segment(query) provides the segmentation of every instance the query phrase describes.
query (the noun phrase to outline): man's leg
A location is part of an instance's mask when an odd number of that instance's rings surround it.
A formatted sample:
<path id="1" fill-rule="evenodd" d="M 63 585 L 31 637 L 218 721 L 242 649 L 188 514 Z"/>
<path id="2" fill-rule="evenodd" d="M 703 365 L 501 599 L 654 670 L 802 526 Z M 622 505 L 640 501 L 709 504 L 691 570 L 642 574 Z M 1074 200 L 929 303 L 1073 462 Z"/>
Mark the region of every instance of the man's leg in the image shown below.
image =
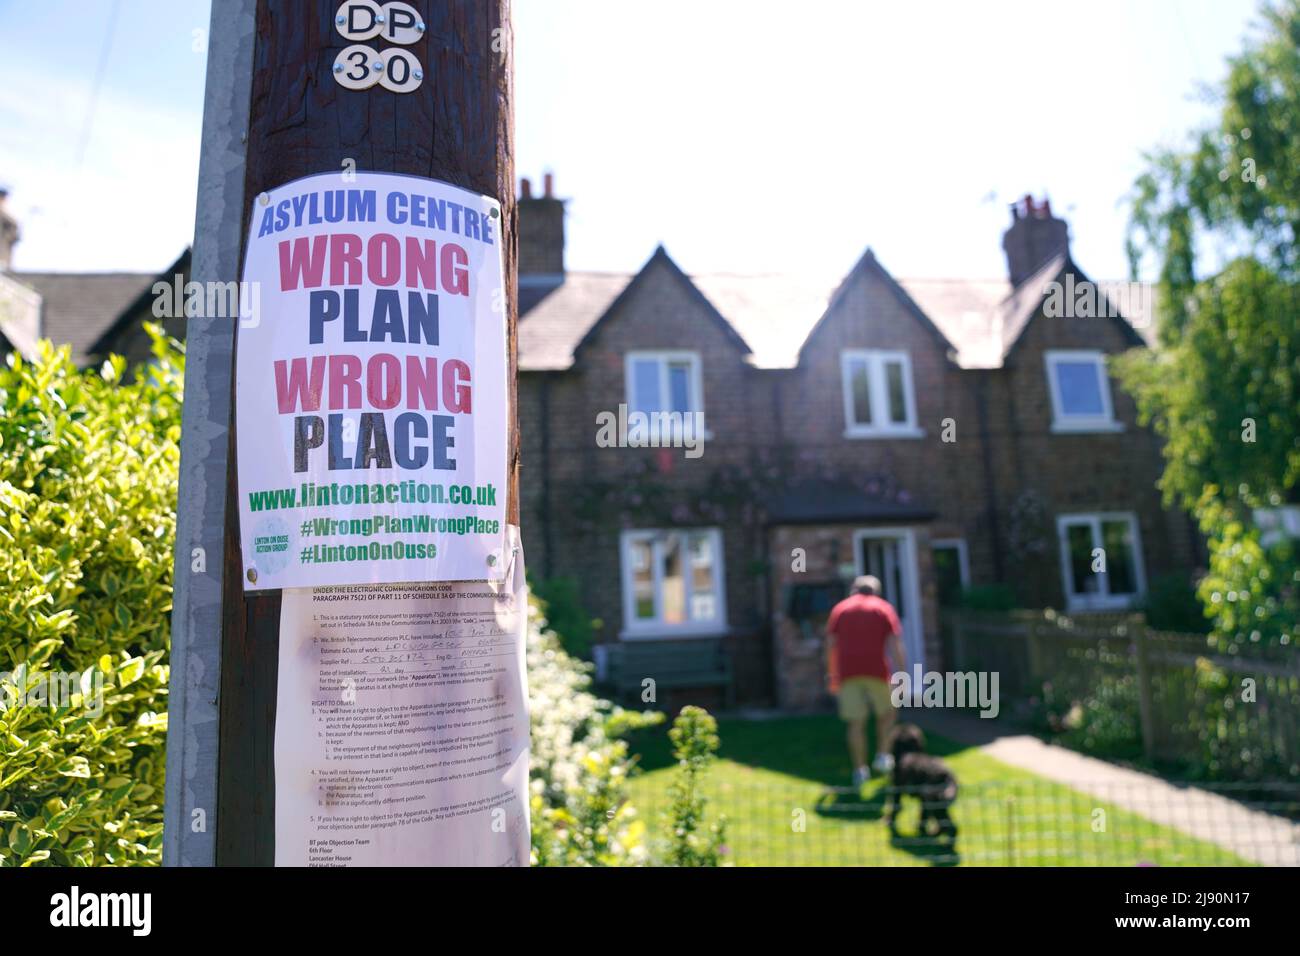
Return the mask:
<path id="1" fill-rule="evenodd" d="M 877 737 L 877 753 L 890 753 L 892 744 L 892 733 L 896 720 L 896 714 L 891 704 L 877 708 L 876 715 Z"/>
<path id="2" fill-rule="evenodd" d="M 854 771 L 867 765 L 866 726 L 866 718 L 846 720 L 848 746 Z"/>
<path id="3" fill-rule="evenodd" d="M 869 684 L 869 695 L 870 705 L 876 721 L 876 755 L 872 765 L 878 773 L 887 773 L 893 768 L 892 745 L 892 735 L 895 724 L 896 714 L 891 701 L 888 686 L 884 681 L 872 679 Z"/>

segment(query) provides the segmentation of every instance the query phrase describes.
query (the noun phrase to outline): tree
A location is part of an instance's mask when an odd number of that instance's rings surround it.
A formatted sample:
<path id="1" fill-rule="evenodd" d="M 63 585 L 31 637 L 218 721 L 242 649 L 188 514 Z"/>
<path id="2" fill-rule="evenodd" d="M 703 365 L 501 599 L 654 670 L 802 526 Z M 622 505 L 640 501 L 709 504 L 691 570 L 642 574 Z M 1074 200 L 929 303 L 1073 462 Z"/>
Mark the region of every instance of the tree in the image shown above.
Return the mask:
<path id="1" fill-rule="evenodd" d="M 1295 242 L 1300 236 L 1300 0 L 1262 7 L 1261 28 L 1230 61 L 1222 88 L 1213 93 L 1219 114 L 1216 125 L 1193 132 L 1188 149 L 1165 149 L 1148 156 L 1148 168 L 1136 181 L 1129 241 L 1130 260 L 1135 274 L 1144 255 L 1154 256 L 1159 265 L 1160 309 L 1159 350 L 1132 352 L 1116 361 L 1117 375 L 1136 399 L 1142 423 L 1152 423 L 1164 439 L 1165 468 L 1159 484 L 1167 501 L 1192 511 L 1209 542 L 1210 568 L 1197 590 L 1221 642 L 1229 648 L 1244 642 L 1287 645 L 1296 639 L 1300 614 L 1300 552 L 1295 539 L 1265 531 L 1264 512 L 1300 502 L 1300 256 Z M 1215 254 L 1209 269 L 1200 266 L 1209 249 Z"/>

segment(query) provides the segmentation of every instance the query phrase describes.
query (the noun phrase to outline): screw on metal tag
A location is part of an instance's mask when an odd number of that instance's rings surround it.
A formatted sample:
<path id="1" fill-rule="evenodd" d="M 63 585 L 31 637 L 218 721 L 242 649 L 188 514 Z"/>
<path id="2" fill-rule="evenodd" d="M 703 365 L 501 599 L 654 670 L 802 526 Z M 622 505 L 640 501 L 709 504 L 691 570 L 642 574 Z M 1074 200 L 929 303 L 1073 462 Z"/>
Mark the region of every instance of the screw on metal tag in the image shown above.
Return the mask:
<path id="1" fill-rule="evenodd" d="M 425 27 L 419 13 L 408 3 L 394 1 L 383 4 L 383 27 L 381 33 L 383 38 L 397 44 L 406 45 L 416 42 L 422 37 Z"/>
<path id="2" fill-rule="evenodd" d="M 375 51 L 364 44 L 355 44 L 345 48 L 337 55 L 334 65 L 334 79 L 343 87 L 354 90 L 365 90 L 380 81 L 380 72 L 371 68 L 372 60 L 376 55 Z"/>
<path id="3" fill-rule="evenodd" d="M 336 11 L 335 22 L 337 32 L 345 39 L 355 42 L 370 39 L 379 35 L 383 27 L 383 17 L 380 4 L 372 0 L 345 0 Z"/>
<path id="4" fill-rule="evenodd" d="M 387 48 L 380 54 L 382 70 L 379 82 L 383 88 L 396 93 L 410 93 L 422 84 L 423 74 L 419 60 L 408 50 L 400 48 Z"/>

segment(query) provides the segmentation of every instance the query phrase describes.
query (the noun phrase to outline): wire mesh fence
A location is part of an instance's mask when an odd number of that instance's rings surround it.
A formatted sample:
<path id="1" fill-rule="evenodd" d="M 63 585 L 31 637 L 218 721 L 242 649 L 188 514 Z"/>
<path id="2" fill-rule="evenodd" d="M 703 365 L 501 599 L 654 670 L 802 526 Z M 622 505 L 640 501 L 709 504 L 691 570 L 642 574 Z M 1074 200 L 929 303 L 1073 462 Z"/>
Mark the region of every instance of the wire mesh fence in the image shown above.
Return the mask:
<path id="1" fill-rule="evenodd" d="M 1180 766 L 1206 778 L 1222 780 L 1289 778 L 1300 768 L 1300 663 L 1290 649 L 1259 649 L 1245 645 L 1232 655 L 1214 652 L 1207 636 L 1151 630 L 1138 615 L 1066 615 L 1045 611 L 949 612 L 945 620 L 946 657 L 953 669 L 998 672 L 1004 713 L 1015 715 L 1097 756 L 1141 759 Z"/>
<path id="2" fill-rule="evenodd" d="M 912 791 L 902 794 L 893 834 L 886 820 L 890 796 L 886 779 L 877 779 L 858 790 L 755 775 L 754 781 L 713 782 L 706 789 L 706 820 L 726 817 L 724 860 L 739 865 L 794 866 L 1201 866 L 1300 865 L 1300 783 L 1181 787 L 1158 781 L 1148 783 L 1064 784 L 1035 779 L 962 783 L 951 806 Z M 664 858 L 672 823 L 664 815 L 669 802 L 662 787 L 635 780 L 631 800 L 648 828 L 655 857 Z M 950 813 L 956 837 L 934 823 L 922 827 L 922 809 L 927 802 L 930 817 Z"/>

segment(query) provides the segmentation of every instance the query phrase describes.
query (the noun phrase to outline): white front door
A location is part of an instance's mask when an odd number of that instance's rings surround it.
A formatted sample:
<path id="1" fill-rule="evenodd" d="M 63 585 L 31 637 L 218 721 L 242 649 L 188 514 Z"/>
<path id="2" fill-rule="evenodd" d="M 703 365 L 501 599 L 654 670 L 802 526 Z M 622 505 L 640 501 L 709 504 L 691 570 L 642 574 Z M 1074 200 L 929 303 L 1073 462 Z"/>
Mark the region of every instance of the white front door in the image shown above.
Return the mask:
<path id="1" fill-rule="evenodd" d="M 910 529 L 863 529 L 855 532 L 855 558 L 857 574 L 871 574 L 882 582 L 882 597 L 894 607 L 902 625 L 909 672 L 914 664 L 925 664 L 917 566 L 917 552 L 914 532 Z"/>

